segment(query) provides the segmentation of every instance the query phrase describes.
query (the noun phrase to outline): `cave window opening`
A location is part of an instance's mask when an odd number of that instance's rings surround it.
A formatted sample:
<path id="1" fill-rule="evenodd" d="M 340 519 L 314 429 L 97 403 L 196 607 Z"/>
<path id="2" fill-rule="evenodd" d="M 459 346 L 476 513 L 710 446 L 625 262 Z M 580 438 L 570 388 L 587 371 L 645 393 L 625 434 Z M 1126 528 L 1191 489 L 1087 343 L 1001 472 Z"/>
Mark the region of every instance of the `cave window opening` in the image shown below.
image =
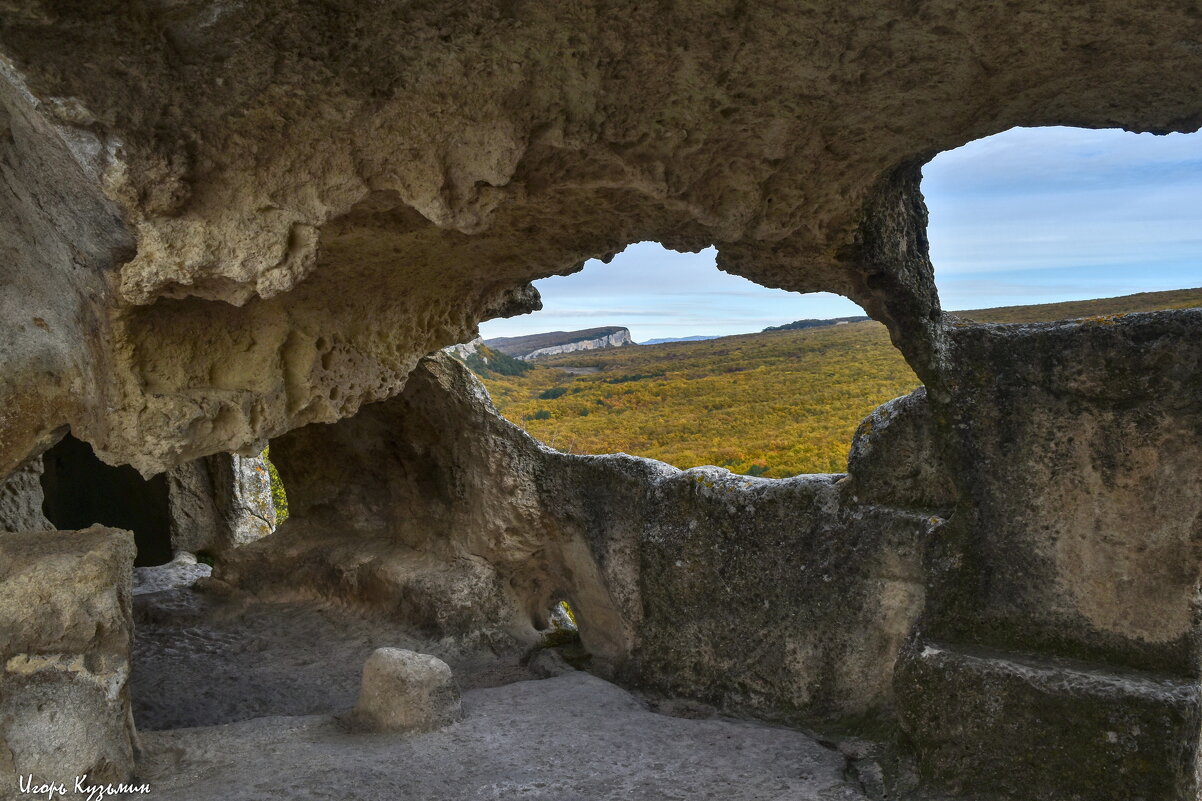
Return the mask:
<path id="1" fill-rule="evenodd" d="M 548 615 L 549 635 L 557 635 L 570 638 L 578 638 L 579 630 L 575 611 L 567 600 L 561 600 L 552 605 Z"/>
<path id="2" fill-rule="evenodd" d="M 260 453 L 269 475 L 271 496 L 275 514 L 275 528 L 283 523 L 289 516 L 288 494 L 283 481 L 276 466 L 270 457 L 270 446 Z"/>
<path id="3" fill-rule="evenodd" d="M 566 599 L 554 601 L 536 624 L 542 636 L 542 648 L 555 652 L 566 664 L 578 669 L 587 670 L 593 658 L 581 639 L 579 611 Z"/>
<path id="4" fill-rule="evenodd" d="M 661 460 L 683 469 L 711 465 L 739 474 L 767 478 L 845 472 L 853 434 L 862 420 L 882 403 L 912 391 L 922 384 L 891 341 L 885 326 L 869 319 L 857 304 L 837 295 L 771 289 L 717 269 L 715 248 L 680 254 L 651 241 L 632 245 L 606 263 L 591 259 L 579 273 L 537 281 L 544 309 L 533 315 L 485 322 L 481 327 L 482 339 L 450 350 L 481 378 L 501 413 L 550 447 L 575 454 L 625 453 Z"/>
<path id="5" fill-rule="evenodd" d="M 131 466 L 111 466 L 99 459 L 90 445 L 68 434 L 43 455 L 44 470 L 41 479 L 44 515 L 58 530 L 80 530 L 96 524 L 132 531 L 137 551 L 135 566 L 154 566 L 170 562 L 173 557 L 171 533 L 169 491 L 166 476 L 161 474 L 146 479 Z"/>

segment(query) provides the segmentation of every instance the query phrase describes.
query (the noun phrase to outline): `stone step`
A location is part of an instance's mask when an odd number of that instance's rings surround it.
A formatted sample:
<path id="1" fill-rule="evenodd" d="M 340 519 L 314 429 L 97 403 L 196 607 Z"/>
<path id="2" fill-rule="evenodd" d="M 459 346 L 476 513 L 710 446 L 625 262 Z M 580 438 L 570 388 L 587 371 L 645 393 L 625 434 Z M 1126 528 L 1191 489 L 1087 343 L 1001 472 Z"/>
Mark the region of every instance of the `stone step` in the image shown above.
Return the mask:
<path id="1" fill-rule="evenodd" d="M 1031 801 L 1197 801 L 1196 764 L 1202 706 L 1198 682 L 1176 677 L 1123 670 L 1085 662 L 928 641 L 910 645 L 903 654 L 894 677 L 901 722 L 916 749 L 923 779 L 958 793 L 987 793 Z"/>

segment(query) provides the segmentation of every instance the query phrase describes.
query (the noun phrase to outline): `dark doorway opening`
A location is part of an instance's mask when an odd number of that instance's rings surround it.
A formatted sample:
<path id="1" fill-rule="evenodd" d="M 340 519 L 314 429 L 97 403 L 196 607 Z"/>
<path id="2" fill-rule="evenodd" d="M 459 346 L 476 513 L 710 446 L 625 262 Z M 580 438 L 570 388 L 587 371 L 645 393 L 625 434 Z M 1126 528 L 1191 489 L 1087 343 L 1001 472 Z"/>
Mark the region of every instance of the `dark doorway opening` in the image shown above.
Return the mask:
<path id="1" fill-rule="evenodd" d="M 135 566 L 150 566 L 168 563 L 172 558 L 168 486 L 163 473 L 146 480 L 131 466 L 114 467 L 100 461 L 89 444 L 68 435 L 43 455 L 44 471 L 41 479 L 44 497 L 43 511 L 48 520 L 59 530 L 76 530 L 99 524 L 134 532 L 137 550 Z"/>

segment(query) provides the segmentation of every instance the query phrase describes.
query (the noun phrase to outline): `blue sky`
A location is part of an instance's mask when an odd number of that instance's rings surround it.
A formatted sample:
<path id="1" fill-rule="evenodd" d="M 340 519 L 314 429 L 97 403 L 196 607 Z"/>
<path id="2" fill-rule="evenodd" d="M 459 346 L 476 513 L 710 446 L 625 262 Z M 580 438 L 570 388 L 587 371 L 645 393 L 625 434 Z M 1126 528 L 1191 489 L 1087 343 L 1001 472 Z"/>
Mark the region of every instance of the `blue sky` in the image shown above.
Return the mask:
<path id="1" fill-rule="evenodd" d="M 922 187 L 930 212 L 931 255 L 944 308 L 961 309 L 1103 297 L 1146 291 L 1202 286 L 1202 134 L 1162 136 L 1065 128 L 1017 128 L 940 155 L 925 167 Z M 842 316 L 863 313 L 852 301 L 825 293 L 804 295 L 765 288 L 715 269 L 713 248 L 694 254 L 673 253 L 652 242 L 629 246 L 608 265 L 591 260 L 580 273 L 536 282 L 545 302 L 541 313 L 481 324 L 482 335 L 489 337 L 607 325 L 627 325 L 637 342 L 648 338 L 744 333 L 801 318 Z"/>

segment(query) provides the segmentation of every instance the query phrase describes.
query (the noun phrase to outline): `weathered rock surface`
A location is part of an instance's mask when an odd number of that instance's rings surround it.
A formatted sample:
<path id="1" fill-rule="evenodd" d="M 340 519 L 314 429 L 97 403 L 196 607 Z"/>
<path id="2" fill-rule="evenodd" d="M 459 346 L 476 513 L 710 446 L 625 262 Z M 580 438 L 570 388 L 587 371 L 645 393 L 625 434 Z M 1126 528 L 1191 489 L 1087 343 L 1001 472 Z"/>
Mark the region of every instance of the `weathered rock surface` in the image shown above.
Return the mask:
<path id="1" fill-rule="evenodd" d="M 167 473 L 170 496 L 171 533 L 172 547 L 177 552 L 221 552 L 258 539 L 272 532 L 275 526 L 275 510 L 272 498 L 270 478 L 265 461 L 261 456 L 246 457 L 235 454 L 217 454 L 176 467 Z"/>
<path id="2" fill-rule="evenodd" d="M 479 347 L 485 343 L 481 337 L 475 337 L 471 341 L 449 346 L 443 349 L 452 355 L 457 357 L 462 360 L 478 352 Z"/>
<path id="3" fill-rule="evenodd" d="M 929 640 L 907 653 L 897 671 L 903 725 L 919 745 L 925 775 L 960 793 L 983 789 L 1010 798 L 1099 799 L 1185 799 L 1195 797 L 1194 755 L 1181 749 L 1196 740 L 1202 707 L 1197 680 L 1123 670 L 1095 663 L 960 646 L 954 649 Z"/>
<path id="4" fill-rule="evenodd" d="M 555 677 L 570 672 L 574 669 L 556 648 L 547 647 L 536 650 L 526 662 L 526 666 L 535 677 L 542 679 Z"/>
<path id="5" fill-rule="evenodd" d="M 214 480 L 212 467 L 215 461 L 222 459 L 222 454 L 179 465 L 166 473 L 169 499 L 170 535 L 173 552 L 195 553 L 215 550 L 229 537 L 225 517 Z"/>
<path id="6" fill-rule="evenodd" d="M 360 693 L 351 717 L 356 723 L 375 731 L 408 732 L 430 731 L 450 724 L 462 717 L 459 691 L 449 666 L 437 657 L 398 648 L 386 647 L 375 650 L 364 664 Z"/>
<path id="7" fill-rule="evenodd" d="M 0 532 L 20 532 L 42 530 L 54 530 L 54 526 L 43 514 L 42 506 L 44 498 L 40 478 L 44 469 L 40 457 L 35 457 L 5 479 L 0 481 Z"/>
<path id="8" fill-rule="evenodd" d="M 927 777 L 949 777 L 939 722 L 973 714 L 995 674 L 953 659 L 895 672 L 898 653 L 991 651 L 1000 665 L 1072 659 L 1114 676 L 1147 671 L 1195 690 L 1200 670 L 1196 606 L 1202 514 L 1200 312 L 1180 312 L 1031 327 L 967 325 L 942 318 L 927 251 L 920 168 L 934 153 L 1019 124 L 1192 131 L 1201 125 L 1202 19 L 1191 4 L 1106 0 L 1083 6 L 1022 0 L 1001 5 L 950 3 L 687 4 L 357 3 L 335 9 L 287 0 L 225 4 L 32 1 L 0 6 L 0 225 L 6 234 L 0 308 L 0 478 L 72 431 L 102 458 L 153 474 L 219 452 L 255 453 L 271 437 L 289 451 L 302 514 L 230 564 L 228 578 L 264 593 L 319 593 L 358 601 L 445 632 L 477 631 L 533 642 L 551 601 L 570 598 L 597 665 L 631 681 L 745 710 L 820 724 L 899 719 Z M 882 411 L 860 436 L 847 479 L 746 480 L 710 470 L 684 472 L 629 457 L 575 458 L 549 452 L 496 419 L 469 378 L 422 355 L 474 336 L 478 321 L 535 307 L 529 283 L 645 239 L 686 251 L 716 245 L 721 268 L 777 288 L 839 291 L 887 325 L 929 394 Z M 1124 741 L 1152 778 L 1102 791 L 1092 770 L 1115 752 L 1103 730 L 1079 738 L 1036 723 L 1070 676 L 1049 671 L 1046 700 L 1019 686 L 1000 702 L 997 732 L 1041 732 L 1004 743 L 1016 785 L 1044 747 L 1069 753 L 1054 784 L 1022 783 L 1028 798 L 1139 792 L 1144 799 L 1196 797 L 1197 725 Z M 1148 714 L 1140 686 L 1119 682 L 1087 726 Z M 957 786 L 997 789 L 997 764 L 954 759 Z M 69 680 L 42 701 L 89 714 L 110 702 L 75 699 L 91 685 Z M 23 476 L 19 517 L 36 509 Z M 780 634 L 758 653 L 748 632 Z M 5 735 L 34 737 L 40 718 Z M 48 558 L 37 570 L 54 576 L 65 562 Z M 1174 706 L 1163 719 L 1183 722 L 1193 713 Z M 106 725 L 123 732 L 118 700 Z M 891 452 L 916 460 L 894 472 Z M 15 616 L 35 593 L 28 581 Z"/>
<path id="9" fill-rule="evenodd" d="M 623 328 L 618 331 L 599 338 L 543 348 L 538 349 L 526 354 L 522 358 L 529 360 L 566 353 L 627 346 L 635 344 L 628 329 Z"/>
<path id="10" fill-rule="evenodd" d="M 244 550 L 227 568 L 226 579 L 270 596 L 297 592 L 297 583 L 330 597 L 381 608 L 446 633 L 484 630 L 534 642 L 553 603 L 566 597 L 576 611 L 592 668 L 648 690 L 766 717 L 841 731 L 885 731 L 903 725 L 925 777 L 964 790 L 1001 788 L 991 777 L 1011 765 L 1016 789 L 1047 747 L 1067 753 L 1040 797 L 1058 800 L 1099 786 L 1094 767 L 1110 759 L 1103 722 L 1159 716 L 1165 724 L 1124 739 L 1130 762 L 1186 783 L 1120 782 L 1115 787 L 1143 786 L 1151 798 L 1187 798 L 1192 791 L 1194 671 L 1182 638 L 1196 636 L 1187 622 L 1165 635 L 1175 609 L 1188 609 L 1199 564 L 1187 552 L 1198 536 L 1190 453 L 1126 460 L 1156 425 L 1169 425 L 1180 443 L 1192 443 L 1198 369 L 1172 355 L 1202 333 L 1202 313 L 1187 311 L 1094 323 L 964 329 L 955 335 L 966 377 L 946 386 L 967 404 L 932 403 L 923 391 L 885 405 L 866 420 L 853 445 L 849 476 L 758 480 L 707 467 L 686 471 L 629 456 L 575 457 L 546 449 L 496 415 L 471 374 L 447 356 L 424 361 L 399 399 L 370 406 L 348 422 L 300 429 L 272 445 L 286 481 L 303 500 L 278 534 Z M 1180 488 L 1182 493 L 1120 541 L 1109 537 L 1128 508 L 1108 505 L 1109 492 L 1057 483 L 1054 471 L 1033 484 L 1025 475 L 1053 469 L 1060 455 L 1012 439 L 1034 421 L 1064 433 L 1116 416 L 1148 420 L 1143 426 L 1107 425 L 1107 437 L 1089 440 L 1091 469 L 1066 472 L 1065 479 L 1113 469 L 1118 486 Z M 933 636 L 943 651 L 987 649 L 1005 663 L 1039 662 L 1045 695 L 1012 693 L 952 661 L 917 665 L 905 653 L 920 653 Z M 998 409 L 983 393 L 1033 391 L 1027 379 L 999 386 L 979 365 L 1002 360 L 1076 387 L 1054 390 L 1065 406 L 1041 401 Z M 990 731 L 1007 739 L 995 762 L 945 757 L 947 722 L 976 717 L 974 696 L 996 705 L 998 725 L 951 729 L 986 749 Z M 1076 556 L 1048 575 L 1049 548 L 1074 504 L 1093 516 Z M 1124 618 L 1124 633 L 1081 623 L 1123 594 L 1146 605 L 1142 619 Z M 1043 709 L 1082 708 L 1089 733 L 1037 727 Z M 1090 580 L 1103 551 L 1124 556 L 1132 582 Z M 1084 663 L 1108 689 L 1102 708 L 1071 688 Z M 1150 543 L 1165 542 L 1181 580 L 1169 581 L 1164 565 L 1134 560 Z M 1157 671 L 1150 680 L 1178 688 L 1155 699 L 1128 678 L 1131 669 Z M 1041 526 L 999 541 L 994 534 L 1034 515 Z M 1181 371 L 1155 381 L 1161 352 Z M 1004 598 L 974 588 L 985 582 L 1013 585 Z M 993 475 L 966 492 L 962 482 L 984 470 Z M 1143 393 L 1144 403 L 1114 403 L 1125 393 Z M 1106 359 L 1125 346 L 1133 351 L 1118 365 Z M 1019 730 L 1044 732 L 1038 747 Z M 472 583 L 460 577 L 468 564 L 480 577 Z M 464 585 L 477 594 L 464 605 Z"/>
<path id="11" fill-rule="evenodd" d="M 199 579 L 211 576 L 212 569 L 210 565 L 198 562 L 194 554 L 180 551 L 176 554 L 172 561 L 162 565 L 147 567 L 134 567 L 132 594 L 137 595 L 159 592 L 192 586 Z"/>
<path id="12" fill-rule="evenodd" d="M 235 547 L 255 541 L 271 533 L 276 526 L 276 515 L 273 501 L 270 475 L 265 459 L 261 456 L 246 457 L 235 454 L 226 454 L 209 458 L 216 485 L 219 503 L 224 507 L 224 518 L 228 531 L 228 547 Z"/>
<path id="13" fill-rule="evenodd" d="M 1193 130 L 1199 125 L 1200 22 L 1186 5 L 1110 0 L 1079 11 L 1029 0 L 1005 8 L 882 4 L 852 10 L 834 1 L 783 10 L 730 4 L 678 7 L 435 3 L 421 8 L 361 3 L 336 13 L 285 0 L 217 7 L 47 1 L 9 6 L 0 13 L 8 153 L 3 217 L 14 244 L 0 307 L 7 368 L 1 393 L 0 468 L 6 474 L 66 422 L 105 457 L 153 472 L 220 450 L 238 450 L 312 421 L 331 421 L 398 392 L 419 356 L 471 337 L 476 321 L 529 304 L 526 283 L 647 239 L 688 251 L 716 244 L 722 268 L 774 287 L 843 292 L 887 324 L 927 381 L 939 348 L 938 305 L 927 254 L 918 170 L 932 154 L 1016 125 L 1122 126 L 1135 130 Z"/>
<path id="14" fill-rule="evenodd" d="M 856 499 L 866 503 L 921 509 L 947 509 L 955 506 L 957 495 L 945 454 L 940 451 L 942 439 L 938 434 L 928 401 L 926 388 L 922 387 L 912 393 L 881 405 L 862 422 L 852 440 L 848 470 L 855 478 Z"/>
<path id="15" fill-rule="evenodd" d="M 933 636 L 951 641 L 1046 652 L 1189 677 L 1198 676 L 1197 628 L 1192 613 L 1202 537 L 1202 360 L 1194 344 L 1202 333 L 1202 310 L 1186 310 L 1029 326 L 975 326 L 955 330 L 946 370 L 955 401 L 936 404 L 936 413 L 951 422 L 954 471 L 966 504 L 942 537 L 935 558 L 938 603 L 930 620 Z"/>
<path id="16" fill-rule="evenodd" d="M 973 785 L 1029 793 L 1037 786 L 1050 798 L 1194 798 L 1198 791 L 1199 631 L 1196 612 L 1202 533 L 1202 362 L 1195 343 L 1202 334 L 1202 310 L 1181 310 L 1036 325 L 976 325 L 953 329 L 944 369 L 950 400 L 932 400 L 961 500 L 955 515 L 931 543 L 926 611 L 914 654 L 933 648 L 947 658 L 906 660 L 905 720 L 926 772 L 964 788 Z M 1016 667 L 1033 661 L 1040 666 L 1031 676 Z M 985 662 L 970 657 L 982 648 L 991 655 Z M 966 760 L 966 751 L 994 757 Z M 1098 678 L 1083 682 L 1082 669 Z"/>
<path id="17" fill-rule="evenodd" d="M 134 735 L 127 684 L 130 669 L 131 609 L 131 572 L 135 549 L 131 534 L 98 527 L 78 532 L 44 531 L 0 534 L 0 657 L 5 665 L 0 681 L 0 795 L 17 797 L 18 777 L 32 774 L 37 783 L 60 782 L 73 789 L 76 776 L 86 775 L 98 783 L 124 781 L 132 773 Z"/>

